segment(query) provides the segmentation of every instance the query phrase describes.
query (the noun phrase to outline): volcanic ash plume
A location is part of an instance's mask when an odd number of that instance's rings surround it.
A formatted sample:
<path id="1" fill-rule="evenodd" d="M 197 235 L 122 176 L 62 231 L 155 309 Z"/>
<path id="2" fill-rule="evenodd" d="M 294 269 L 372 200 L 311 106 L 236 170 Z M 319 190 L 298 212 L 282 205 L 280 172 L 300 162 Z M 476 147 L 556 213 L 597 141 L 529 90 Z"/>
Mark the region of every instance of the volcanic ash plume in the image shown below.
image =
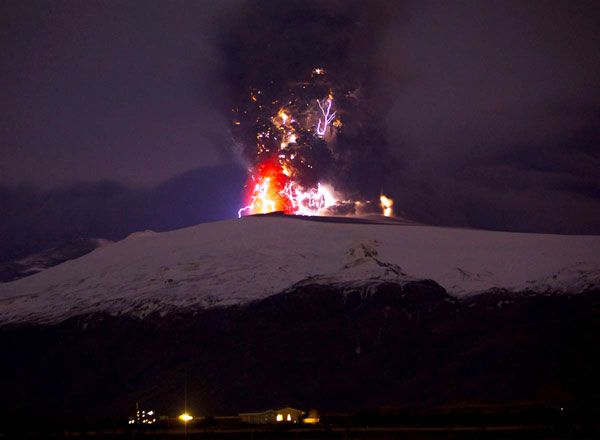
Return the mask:
<path id="1" fill-rule="evenodd" d="M 248 3 L 226 36 L 227 74 L 232 87 L 234 102 L 232 107 L 233 137 L 249 170 L 245 207 L 240 208 L 239 215 L 282 211 L 289 214 L 320 214 L 369 212 L 379 209 L 378 192 L 383 189 L 387 172 L 392 162 L 387 152 L 382 121 L 386 105 L 376 92 L 377 78 L 374 60 L 374 54 L 387 22 L 396 15 L 397 7 L 383 2 L 343 1 L 257 1 Z M 391 215 L 391 204 L 385 213 Z"/>

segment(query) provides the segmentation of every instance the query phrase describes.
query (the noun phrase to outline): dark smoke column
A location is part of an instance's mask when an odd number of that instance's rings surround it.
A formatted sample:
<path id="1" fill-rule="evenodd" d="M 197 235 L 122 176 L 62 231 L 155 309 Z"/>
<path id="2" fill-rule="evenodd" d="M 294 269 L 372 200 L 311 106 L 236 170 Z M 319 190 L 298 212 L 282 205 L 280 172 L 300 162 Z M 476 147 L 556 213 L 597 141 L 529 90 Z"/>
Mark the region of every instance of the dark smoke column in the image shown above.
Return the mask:
<path id="1" fill-rule="evenodd" d="M 290 169 L 294 180 L 304 188 L 313 188 L 321 182 L 327 182 L 350 199 L 367 200 L 377 197 L 384 185 L 388 168 L 393 166 L 387 151 L 383 121 L 387 104 L 377 94 L 378 73 L 375 64 L 375 55 L 386 27 L 399 13 L 397 2 L 371 1 L 269 1 L 248 1 L 236 21 L 229 26 L 223 39 L 223 50 L 227 59 L 225 75 L 231 86 L 233 101 L 227 111 L 231 112 L 234 141 L 251 173 L 276 174 L 277 162 L 283 164 L 284 174 Z M 334 114 L 324 132 L 322 123 L 329 103 Z M 279 191 L 286 186 L 285 177 L 270 179 Z"/>

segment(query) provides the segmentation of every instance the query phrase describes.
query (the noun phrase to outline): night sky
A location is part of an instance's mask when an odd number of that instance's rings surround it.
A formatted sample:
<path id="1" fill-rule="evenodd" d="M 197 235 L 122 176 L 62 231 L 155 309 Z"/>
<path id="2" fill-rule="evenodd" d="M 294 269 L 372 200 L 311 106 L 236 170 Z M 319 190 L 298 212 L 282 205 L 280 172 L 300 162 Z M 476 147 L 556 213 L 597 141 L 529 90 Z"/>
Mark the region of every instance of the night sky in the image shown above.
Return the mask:
<path id="1" fill-rule="evenodd" d="M 245 174 L 245 162 L 233 149 L 228 109 L 236 91 L 230 73 L 235 62 L 223 38 L 253 30 L 257 18 L 247 12 L 270 2 L 218 1 L 143 1 L 2 1 L 0 8 L 0 261 L 81 236 L 96 236 L 117 239 L 138 229 L 164 230 L 237 215 Z M 600 234 L 600 8 L 597 1 L 478 1 L 448 2 L 423 0 L 404 2 L 385 18 L 366 51 L 372 93 L 386 97 L 386 107 L 379 110 L 391 167 L 385 179 L 386 189 L 403 215 L 426 223 L 521 231 Z M 237 73 L 268 71 L 269 66 L 242 64 Z M 334 9 L 346 7 L 344 1 L 324 1 Z M 256 33 L 273 31 L 256 25 Z"/>

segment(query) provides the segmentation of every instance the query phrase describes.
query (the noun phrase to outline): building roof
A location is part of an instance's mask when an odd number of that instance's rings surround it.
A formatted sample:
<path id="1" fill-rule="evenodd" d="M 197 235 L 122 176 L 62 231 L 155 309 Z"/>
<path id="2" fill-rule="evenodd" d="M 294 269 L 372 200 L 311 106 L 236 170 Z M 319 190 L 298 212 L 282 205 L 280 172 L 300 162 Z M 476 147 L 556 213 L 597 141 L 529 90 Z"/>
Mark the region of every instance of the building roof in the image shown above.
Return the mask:
<path id="1" fill-rule="evenodd" d="M 305 411 L 295 408 L 287 406 L 277 409 L 270 409 L 263 411 L 259 412 L 255 412 L 239 413 L 239 416 L 245 416 L 260 415 L 268 413 L 279 413 L 284 412 L 287 410 L 289 410 L 302 413 L 304 415 Z"/>

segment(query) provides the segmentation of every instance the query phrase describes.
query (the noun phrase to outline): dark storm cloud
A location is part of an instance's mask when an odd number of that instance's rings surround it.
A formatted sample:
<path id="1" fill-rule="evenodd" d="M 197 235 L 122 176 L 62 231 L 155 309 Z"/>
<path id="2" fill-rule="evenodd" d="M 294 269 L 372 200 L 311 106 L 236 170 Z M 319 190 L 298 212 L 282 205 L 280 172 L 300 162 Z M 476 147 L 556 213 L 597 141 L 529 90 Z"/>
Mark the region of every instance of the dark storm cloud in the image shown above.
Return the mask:
<path id="1" fill-rule="evenodd" d="M 570 118 L 576 115 L 580 128 L 565 131 L 551 139 L 505 143 L 481 152 L 470 144 L 464 146 L 469 153 L 450 158 L 443 165 L 437 164 L 410 169 L 396 177 L 397 198 L 405 202 L 403 206 L 408 214 L 427 223 L 463 225 L 505 230 L 562 233 L 596 233 L 600 232 L 600 115 L 600 107 L 576 107 L 566 102 L 558 106 L 550 105 L 537 111 L 546 115 L 547 120 L 554 121 L 566 112 Z"/>
<path id="2" fill-rule="evenodd" d="M 220 66 L 212 35 L 217 24 L 240 1 L 226 0 L 217 2 L 176 0 L 172 1 L 82 1 L 4 0 L 0 7 L 0 185 L 33 184 L 47 188 L 82 180 L 116 180 L 125 184 L 153 186 L 177 174 L 196 167 L 231 162 L 221 145 L 228 123 L 215 108 L 224 98 L 225 92 L 216 74 Z"/>
<path id="3" fill-rule="evenodd" d="M 596 48 L 600 37 L 600 12 L 596 2 L 580 1 L 521 2 L 517 1 L 481 2 L 470 1 L 453 3 L 425 0 L 411 3 L 405 26 L 394 28 L 387 38 L 385 48 L 389 56 L 380 59 L 395 86 L 392 91 L 393 105 L 388 117 L 390 143 L 403 168 L 390 176 L 389 184 L 397 198 L 397 206 L 410 215 L 427 223 L 460 225 L 512 230 L 569 233 L 600 233 L 600 166 L 599 159 L 600 57 Z"/>
<path id="4" fill-rule="evenodd" d="M 387 28 L 400 14 L 402 2 L 346 0 L 292 0 L 288 1 L 266 0 L 247 0 L 237 17 L 225 25 L 221 45 L 223 56 L 226 60 L 224 74 L 230 80 L 232 89 L 238 94 L 247 95 L 249 87 L 258 86 L 269 87 L 272 83 L 286 84 L 302 75 L 305 70 L 320 66 L 330 66 L 343 81 L 345 76 L 359 78 L 364 82 L 375 73 L 372 62 Z"/>
<path id="5" fill-rule="evenodd" d="M 153 188 L 133 189 L 111 181 L 80 183 L 44 191 L 25 187 L 9 188 L 0 186 L 0 204 L 2 211 L 0 218 L 0 261 L 16 258 L 78 238 L 97 237 L 118 240 L 135 231 L 150 229 L 156 231 L 171 230 L 204 222 L 225 219 L 234 217 L 240 204 L 241 189 L 245 178 L 244 171 L 236 166 L 218 166 L 193 170 L 171 179 Z"/>
<path id="6" fill-rule="evenodd" d="M 245 162 L 255 165 L 265 159 L 257 156 L 256 133 L 264 130 L 262 119 L 268 121 L 278 111 L 278 107 L 296 99 L 308 103 L 322 95 L 298 97 L 297 84 L 306 84 L 307 89 L 313 87 L 317 94 L 320 86 L 325 97 L 330 89 L 335 97 L 335 111 L 340 115 L 344 125 L 335 141 L 326 146 L 314 136 L 307 136 L 300 154 L 322 150 L 322 155 L 313 154 L 305 161 L 310 167 L 295 166 L 296 177 L 304 186 L 314 186 L 319 179 L 332 183 L 337 189 L 362 199 L 378 196 L 381 186 L 381 177 L 392 167 L 393 159 L 388 153 L 385 133 L 384 116 L 389 103 L 381 87 L 379 65 L 375 62 L 388 27 L 401 18 L 404 2 L 345 0 L 304 0 L 284 1 L 269 0 L 265 1 L 247 1 L 238 18 L 226 24 L 222 35 L 223 77 L 228 79 L 233 100 L 226 103 L 225 114 L 230 115 L 232 106 L 241 121 L 241 129 L 237 129 L 236 139 Z M 267 103 L 260 107 L 261 102 L 248 106 L 251 90 L 259 90 Z M 308 84 L 310 74 L 315 67 L 325 68 L 326 74 Z"/>

